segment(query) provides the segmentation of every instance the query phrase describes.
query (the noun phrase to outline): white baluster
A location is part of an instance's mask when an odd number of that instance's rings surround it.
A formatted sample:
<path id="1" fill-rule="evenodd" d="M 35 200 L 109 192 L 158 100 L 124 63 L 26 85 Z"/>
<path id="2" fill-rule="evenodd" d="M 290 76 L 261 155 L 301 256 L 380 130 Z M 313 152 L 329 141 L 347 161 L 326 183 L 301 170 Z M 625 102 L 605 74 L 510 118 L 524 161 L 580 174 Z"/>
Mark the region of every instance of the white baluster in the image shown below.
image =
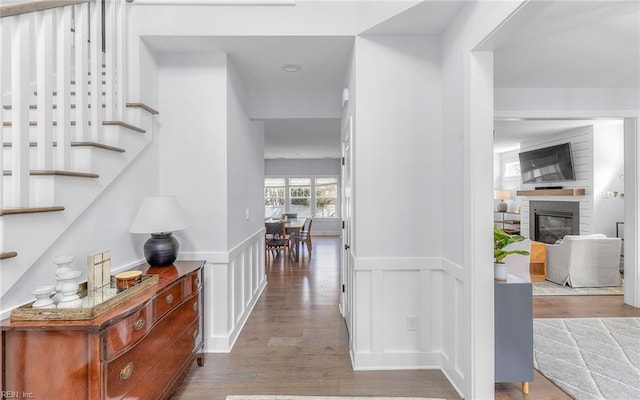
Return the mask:
<path id="1" fill-rule="evenodd" d="M 127 78 L 124 73 L 125 69 L 124 65 L 126 46 L 125 36 L 126 22 L 126 2 L 122 0 L 117 2 L 116 11 L 116 23 L 115 27 L 116 41 L 116 51 L 115 66 L 116 84 L 115 88 L 116 94 L 116 114 L 115 118 L 119 120 L 125 120 L 125 82 Z"/>
<path id="2" fill-rule="evenodd" d="M 11 184 L 11 191 L 12 195 L 11 206 L 29 206 L 29 200 L 29 106 L 29 69 L 24 67 L 31 64 L 29 58 L 30 29 L 30 19 L 28 15 L 21 15 L 12 18 L 11 80 L 12 116 L 11 120 L 12 124 L 12 154 L 11 167 L 12 171 Z"/>
<path id="3" fill-rule="evenodd" d="M 0 123 L 5 122 L 4 96 L 3 94 L 7 88 L 7 85 L 4 78 L 4 73 L 6 66 L 5 64 L 10 57 L 4 56 L 0 59 Z M 0 125 L 0 211 L 4 206 L 4 178 L 3 174 L 4 164 L 3 156 L 4 150 L 4 127 Z M 7 54 L 5 47 L 5 28 L 0 25 L 0 54 Z M 0 251 L 4 251 L 4 232 L 2 219 L 0 217 Z"/>
<path id="4" fill-rule="evenodd" d="M 92 80 L 92 86 L 95 87 L 95 82 L 100 78 L 89 77 L 88 44 L 89 36 L 89 7 L 86 2 L 75 6 L 75 90 L 76 94 L 75 99 L 75 107 L 76 133 L 75 137 L 77 141 L 83 141 L 87 138 L 89 129 L 88 122 L 89 118 L 88 99 L 89 85 L 87 84 L 88 80 Z"/>
<path id="5" fill-rule="evenodd" d="M 36 88 L 38 93 L 37 98 L 37 133 L 36 138 L 37 146 L 36 169 L 52 169 L 53 148 L 52 103 L 53 81 L 54 81 L 53 70 L 53 11 L 48 10 L 36 13 Z"/>
<path id="6" fill-rule="evenodd" d="M 71 46 L 72 36 L 71 32 L 72 24 L 71 7 L 62 7 L 57 9 L 56 71 L 57 77 L 57 117 L 56 138 L 57 144 L 55 152 L 55 156 L 56 168 L 62 170 L 68 170 L 70 165 L 70 139 L 69 130 L 71 129 L 70 116 L 70 92 L 71 70 Z"/>
<path id="7" fill-rule="evenodd" d="M 90 136 L 92 141 L 101 142 L 102 119 L 101 115 L 102 101 L 101 97 L 102 65 L 102 34 L 101 30 L 102 24 L 102 11 L 101 2 L 96 1 L 90 3 L 90 41 L 89 52 L 91 80 L 94 82 L 89 99 L 91 106 L 90 117 L 91 123 Z"/>
<path id="8" fill-rule="evenodd" d="M 105 120 L 114 120 L 114 111 L 115 101 L 114 94 L 116 78 L 115 72 L 116 56 L 115 25 L 115 9 L 116 1 L 110 1 L 105 3 L 105 51 L 104 55 L 105 59 L 105 83 L 106 99 Z"/>

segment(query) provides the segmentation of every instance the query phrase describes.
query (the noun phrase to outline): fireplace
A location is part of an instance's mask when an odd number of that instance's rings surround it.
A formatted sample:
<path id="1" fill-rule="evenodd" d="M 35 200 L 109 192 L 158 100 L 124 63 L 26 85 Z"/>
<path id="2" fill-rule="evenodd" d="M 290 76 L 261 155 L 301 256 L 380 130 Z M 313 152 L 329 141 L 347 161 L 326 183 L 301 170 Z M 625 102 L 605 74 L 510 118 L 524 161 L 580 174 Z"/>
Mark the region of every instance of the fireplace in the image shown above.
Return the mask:
<path id="1" fill-rule="evenodd" d="M 561 239 L 567 234 L 578 235 L 580 230 L 579 202 L 549 201 L 529 201 L 529 221 L 530 239 L 537 241 L 552 244 Z"/>

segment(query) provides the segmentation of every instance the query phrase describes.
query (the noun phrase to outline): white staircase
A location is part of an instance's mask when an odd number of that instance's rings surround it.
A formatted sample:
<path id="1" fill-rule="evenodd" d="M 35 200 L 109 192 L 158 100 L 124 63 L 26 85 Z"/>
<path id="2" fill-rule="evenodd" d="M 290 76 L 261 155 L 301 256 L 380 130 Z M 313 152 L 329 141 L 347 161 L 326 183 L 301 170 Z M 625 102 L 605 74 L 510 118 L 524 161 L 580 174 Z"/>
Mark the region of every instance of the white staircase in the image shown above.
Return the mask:
<path id="1" fill-rule="evenodd" d="M 0 189 L 0 294 L 5 294 L 73 222 L 113 181 L 151 141 L 152 118 L 156 111 L 140 103 L 127 103 L 124 97 L 126 91 L 124 54 L 126 44 L 124 28 L 126 0 L 81 0 L 53 1 L 47 0 L 1 6 L 0 43 L 0 94 L 1 98 L 0 117 L 2 121 L 0 161 L 3 171 Z"/>

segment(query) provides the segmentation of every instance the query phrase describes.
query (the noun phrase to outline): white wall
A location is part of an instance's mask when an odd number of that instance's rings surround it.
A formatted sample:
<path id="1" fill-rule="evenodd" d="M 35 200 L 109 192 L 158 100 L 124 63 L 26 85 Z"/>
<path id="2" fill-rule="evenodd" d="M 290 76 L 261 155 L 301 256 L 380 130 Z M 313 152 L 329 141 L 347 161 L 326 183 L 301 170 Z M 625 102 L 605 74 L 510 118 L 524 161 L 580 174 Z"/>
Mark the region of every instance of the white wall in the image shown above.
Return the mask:
<path id="1" fill-rule="evenodd" d="M 441 92 L 439 44 L 436 38 L 399 36 L 391 37 L 369 36 L 356 39 L 356 88 L 357 92 L 356 115 L 357 123 L 354 167 L 357 178 L 354 190 L 357 194 L 354 206 L 357 210 L 355 217 L 355 249 L 357 257 L 406 257 L 439 255 L 443 239 L 439 233 L 443 218 L 440 210 L 442 205 L 440 195 L 442 187 L 441 158 Z M 381 230 L 393 234 L 380 234 Z"/>
<path id="2" fill-rule="evenodd" d="M 354 196 L 353 292 L 352 361 L 355 369 L 439 368 L 441 363 L 442 329 L 440 255 L 442 243 L 440 232 L 443 222 L 440 193 L 442 189 L 441 155 L 441 104 L 440 47 L 438 38 L 422 36 L 368 36 L 356 38 L 354 62 L 355 78 L 350 83 L 351 100 L 348 107 L 355 115 L 353 168 L 354 172 L 353 190 Z M 407 330 L 407 318 L 416 318 L 416 330 Z"/>
<path id="3" fill-rule="evenodd" d="M 493 72 L 491 55 L 471 53 L 478 43 L 515 11 L 523 1 L 507 2 L 474 2 L 467 5 L 456 17 L 443 34 L 443 121 L 442 172 L 446 190 L 442 191 L 443 204 L 442 213 L 447 218 L 441 233 L 445 238 L 456 238 L 443 242 L 443 277 L 442 302 L 444 306 L 443 330 L 442 369 L 466 398 L 483 399 L 492 398 L 494 390 L 493 295 L 492 237 L 490 230 L 493 223 L 492 208 L 493 204 L 492 181 Z"/>
<path id="4" fill-rule="evenodd" d="M 616 222 L 624 222 L 624 200 L 618 197 L 612 197 L 613 190 L 624 194 L 624 135 L 622 121 L 599 122 L 594 125 L 594 176 L 593 189 L 594 208 L 593 233 L 602 233 L 610 237 L 616 237 Z"/>
<path id="5" fill-rule="evenodd" d="M 264 162 L 266 176 L 283 176 L 306 175 L 335 175 L 340 176 L 341 172 L 341 168 L 340 159 L 266 159 Z"/>
<path id="6" fill-rule="evenodd" d="M 246 96 L 245 88 L 224 53 L 190 54 L 161 54 L 160 85 L 160 108 L 164 110 L 160 119 L 160 188 L 162 193 L 175 195 L 181 203 L 190 221 L 190 227 L 181 232 L 182 239 L 179 259 L 203 259 L 207 261 L 204 272 L 205 330 L 205 351 L 214 352 L 229 351 L 265 285 L 263 238 L 263 160 L 264 132 L 262 124 L 250 121 L 245 108 Z"/>
<path id="7" fill-rule="evenodd" d="M 159 123 L 160 161 L 160 194 L 177 196 L 184 209 L 191 226 L 180 233 L 182 253 L 227 251 L 227 215 L 227 87 L 226 54 L 214 54 L 195 54 L 163 55 L 161 59 L 159 108 L 164 111 L 158 116 Z"/>
<path id="8" fill-rule="evenodd" d="M 637 89 L 628 88 L 495 88 L 495 109 L 503 111 L 534 110 L 636 110 L 640 107 L 640 95 Z"/>
<path id="9" fill-rule="evenodd" d="M 229 64 L 227 69 L 228 73 L 227 114 L 228 127 L 227 134 L 227 198 L 228 248 L 233 248 L 264 227 L 264 126 L 263 122 L 250 121 L 246 105 L 248 101 L 247 91 L 243 81 L 238 74 L 233 64 Z"/>
<path id="10" fill-rule="evenodd" d="M 333 118 L 340 113 L 340 94 L 333 88 L 315 88 L 312 90 L 290 91 L 280 90 L 273 92 L 262 90 L 253 90 L 251 94 L 250 106 L 252 117 L 257 119 L 276 118 L 297 118 L 301 116 L 316 118 Z"/>

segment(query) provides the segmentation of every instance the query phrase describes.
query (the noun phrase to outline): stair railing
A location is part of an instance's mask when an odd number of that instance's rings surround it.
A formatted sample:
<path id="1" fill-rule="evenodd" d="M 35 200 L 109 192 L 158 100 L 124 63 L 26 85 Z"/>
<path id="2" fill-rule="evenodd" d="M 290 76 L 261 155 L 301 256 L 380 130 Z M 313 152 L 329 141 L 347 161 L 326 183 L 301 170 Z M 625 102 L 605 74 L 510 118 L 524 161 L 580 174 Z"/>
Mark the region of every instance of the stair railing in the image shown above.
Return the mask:
<path id="1" fill-rule="evenodd" d="M 3 56 L 0 62 L 0 88 L 3 148 L 11 147 L 11 155 L 8 159 L 10 172 L 5 172 L 0 187 L 0 200 L 5 196 L 2 208 L 17 207 L 29 207 L 32 194 L 29 183 L 30 169 L 69 171 L 71 142 L 93 142 L 117 146 L 117 137 L 103 137 L 102 121 L 121 120 L 123 115 L 124 99 L 125 0 L 69 0 L 64 1 L 37 1 L 1 6 L 0 51 Z M 2 153 L 0 155 L 0 165 L 4 165 Z M 36 151 L 29 151 L 35 145 Z"/>

